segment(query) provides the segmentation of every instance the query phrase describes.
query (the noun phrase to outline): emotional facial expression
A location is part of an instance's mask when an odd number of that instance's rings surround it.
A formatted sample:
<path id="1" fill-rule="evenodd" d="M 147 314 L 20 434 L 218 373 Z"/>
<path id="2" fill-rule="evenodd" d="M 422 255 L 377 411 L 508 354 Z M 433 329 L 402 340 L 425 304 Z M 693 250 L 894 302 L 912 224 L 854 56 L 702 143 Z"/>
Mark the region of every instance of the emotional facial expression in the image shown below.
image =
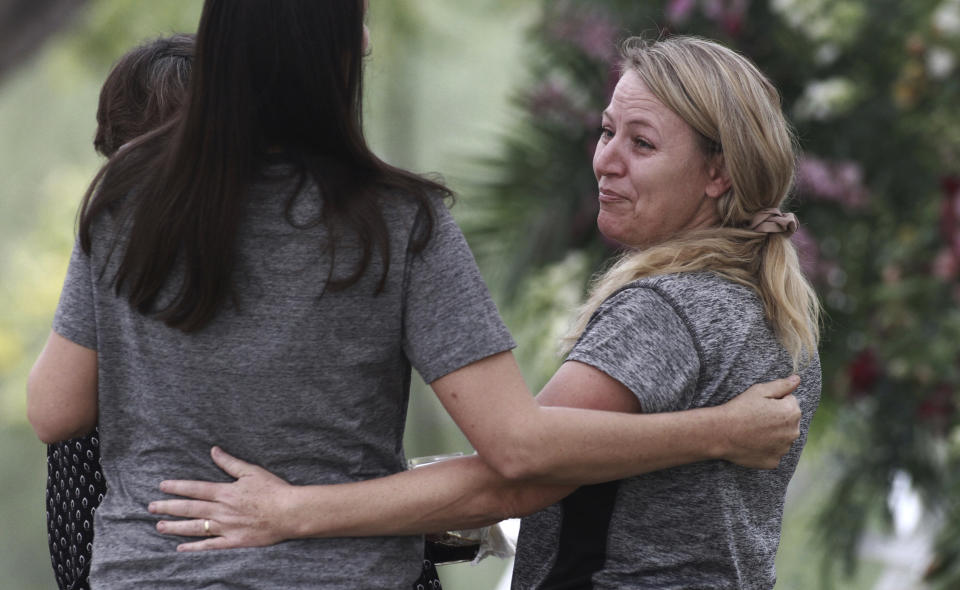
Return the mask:
<path id="1" fill-rule="evenodd" d="M 602 126 L 593 161 L 593 167 L 599 186 L 599 202 L 598 229 L 608 238 L 629 247 L 640 248 L 657 244 L 684 231 L 719 224 L 716 201 L 729 187 L 720 157 L 708 160 L 700 146 L 697 134 L 689 125 L 654 96 L 635 72 L 628 70 L 621 78 L 602 117 Z"/>

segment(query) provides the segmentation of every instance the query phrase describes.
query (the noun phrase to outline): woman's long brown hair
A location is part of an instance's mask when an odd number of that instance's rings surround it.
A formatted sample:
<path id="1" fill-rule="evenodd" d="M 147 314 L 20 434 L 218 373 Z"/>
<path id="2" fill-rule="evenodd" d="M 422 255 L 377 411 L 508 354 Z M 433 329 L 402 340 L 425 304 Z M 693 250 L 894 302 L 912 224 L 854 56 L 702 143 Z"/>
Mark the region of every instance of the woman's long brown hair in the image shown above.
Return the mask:
<path id="1" fill-rule="evenodd" d="M 308 182 L 316 183 L 323 204 L 320 222 L 326 225 L 332 237 L 349 230 L 360 238 L 361 257 L 350 276 L 329 280 L 325 289 L 338 290 L 354 284 L 365 274 L 376 251 L 383 263 L 377 293 L 383 289 L 391 259 L 388 233 L 379 201 L 389 191 L 418 201 L 424 222 L 410 249 L 421 250 L 429 239 L 435 221 L 434 196 L 450 196 L 445 187 L 383 163 L 368 149 L 362 130 L 363 1 L 298 0 L 206 0 L 200 21 L 190 91 L 183 111 L 170 122 L 130 143 L 99 172 L 84 197 L 80 212 L 79 239 L 84 252 L 91 252 L 92 225 L 105 211 L 123 210 L 125 244 L 117 272 L 111 279 L 116 293 L 128 298 L 133 307 L 187 333 L 207 325 L 230 294 L 236 255 L 236 239 L 246 193 L 269 153 L 277 152 L 297 170 L 300 188 Z M 171 302 L 158 305 L 158 296 L 176 268 L 184 271 Z M 335 240 L 331 238 L 328 248 L 335 257 Z"/>

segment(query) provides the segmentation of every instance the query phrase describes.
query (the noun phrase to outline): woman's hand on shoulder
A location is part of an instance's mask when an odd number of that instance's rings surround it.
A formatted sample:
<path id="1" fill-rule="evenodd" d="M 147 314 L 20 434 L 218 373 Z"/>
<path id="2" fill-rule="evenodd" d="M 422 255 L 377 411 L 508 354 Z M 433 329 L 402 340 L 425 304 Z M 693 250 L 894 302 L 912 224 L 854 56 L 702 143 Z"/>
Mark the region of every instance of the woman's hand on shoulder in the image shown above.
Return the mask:
<path id="1" fill-rule="evenodd" d="M 802 414 L 797 399 L 792 393 L 800 383 L 800 377 L 793 375 L 787 378 L 755 385 L 718 408 L 725 414 L 722 425 L 727 431 L 728 446 L 722 453 L 722 458 L 746 467 L 765 469 L 774 469 L 778 467 L 780 460 L 790 449 L 793 443 L 800 435 L 800 420 Z"/>
<path id="2" fill-rule="evenodd" d="M 212 459 L 222 470 L 237 480 L 231 483 L 220 483 L 180 480 L 161 481 L 160 491 L 183 498 L 152 501 L 147 509 L 152 513 L 183 518 L 179 520 L 161 520 L 156 524 L 158 532 L 167 535 L 205 538 L 201 540 L 182 544 L 177 547 L 177 551 L 196 551 L 272 545 L 295 536 L 295 522 L 287 517 L 290 497 L 295 487 L 264 469 L 231 456 L 216 446 L 211 451 Z"/>

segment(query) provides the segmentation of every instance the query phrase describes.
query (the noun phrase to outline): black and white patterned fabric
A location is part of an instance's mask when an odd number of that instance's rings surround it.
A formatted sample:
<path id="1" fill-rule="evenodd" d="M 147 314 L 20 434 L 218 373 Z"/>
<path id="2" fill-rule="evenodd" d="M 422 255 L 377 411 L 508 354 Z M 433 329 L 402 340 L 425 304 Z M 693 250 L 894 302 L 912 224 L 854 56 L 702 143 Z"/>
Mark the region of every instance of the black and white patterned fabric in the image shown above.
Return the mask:
<path id="1" fill-rule="evenodd" d="M 106 491 L 106 484 L 100 464 L 99 434 L 96 430 L 88 436 L 49 445 L 47 452 L 48 475 L 46 497 L 46 509 L 48 541 L 53 569 L 59 590 L 89 590 L 88 578 L 93 538 L 93 516 Z"/>
<path id="2" fill-rule="evenodd" d="M 442 590 L 436 567 L 434 563 L 431 559 L 430 551 L 428 547 L 425 552 L 425 557 L 423 563 L 423 569 L 421 575 L 413 585 L 413 590 Z"/>

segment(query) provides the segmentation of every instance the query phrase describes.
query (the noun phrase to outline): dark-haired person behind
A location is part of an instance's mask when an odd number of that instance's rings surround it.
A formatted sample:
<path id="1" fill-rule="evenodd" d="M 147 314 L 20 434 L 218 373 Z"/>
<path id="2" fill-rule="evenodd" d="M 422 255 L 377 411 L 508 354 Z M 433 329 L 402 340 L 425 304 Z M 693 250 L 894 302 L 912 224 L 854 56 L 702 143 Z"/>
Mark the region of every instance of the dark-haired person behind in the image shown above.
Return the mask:
<path id="1" fill-rule="evenodd" d="M 360 121 L 365 6 L 361 1 L 271 0 L 206 0 L 202 13 L 188 98 L 181 115 L 119 150 L 93 181 L 81 207 L 79 234 L 50 336 L 28 380 L 28 417 L 41 440 L 54 441 L 88 432 L 100 421 L 102 462 L 111 487 L 96 515 L 91 581 L 97 589 L 162 588 L 410 588 L 421 572 L 424 539 L 420 535 L 295 540 L 266 547 L 206 553 L 177 553 L 178 540 L 161 534 L 147 507 L 162 479 L 227 480 L 207 455 L 214 442 L 296 484 L 333 484 L 366 480 L 404 471 L 402 439 L 411 368 L 415 366 L 479 453 L 477 461 L 509 479 L 596 482 L 717 456 L 754 466 L 774 465 L 796 437 L 799 411 L 788 381 L 755 387 L 726 406 L 671 414 L 639 415 L 542 407 L 531 397 L 509 350 L 514 346 L 481 279 L 466 243 L 442 201 L 449 193 L 444 187 L 384 164 L 366 146 Z M 594 375 L 586 371 L 564 381 L 568 389 L 590 391 Z M 216 521 L 186 520 L 193 534 L 217 535 Z"/>
<path id="2" fill-rule="evenodd" d="M 190 35 L 175 35 L 139 45 L 122 56 L 112 68 L 101 89 L 96 117 L 98 123 L 93 144 L 97 152 L 108 158 L 112 157 L 122 145 L 170 120 L 185 100 L 194 50 L 194 37 Z M 88 578 L 93 538 L 93 516 L 107 489 L 100 462 L 99 433 L 95 430 L 92 434 L 48 445 L 47 454 L 48 475 L 46 497 L 48 541 L 52 563 L 58 587 L 62 590 L 84 590 L 90 587 Z"/>

